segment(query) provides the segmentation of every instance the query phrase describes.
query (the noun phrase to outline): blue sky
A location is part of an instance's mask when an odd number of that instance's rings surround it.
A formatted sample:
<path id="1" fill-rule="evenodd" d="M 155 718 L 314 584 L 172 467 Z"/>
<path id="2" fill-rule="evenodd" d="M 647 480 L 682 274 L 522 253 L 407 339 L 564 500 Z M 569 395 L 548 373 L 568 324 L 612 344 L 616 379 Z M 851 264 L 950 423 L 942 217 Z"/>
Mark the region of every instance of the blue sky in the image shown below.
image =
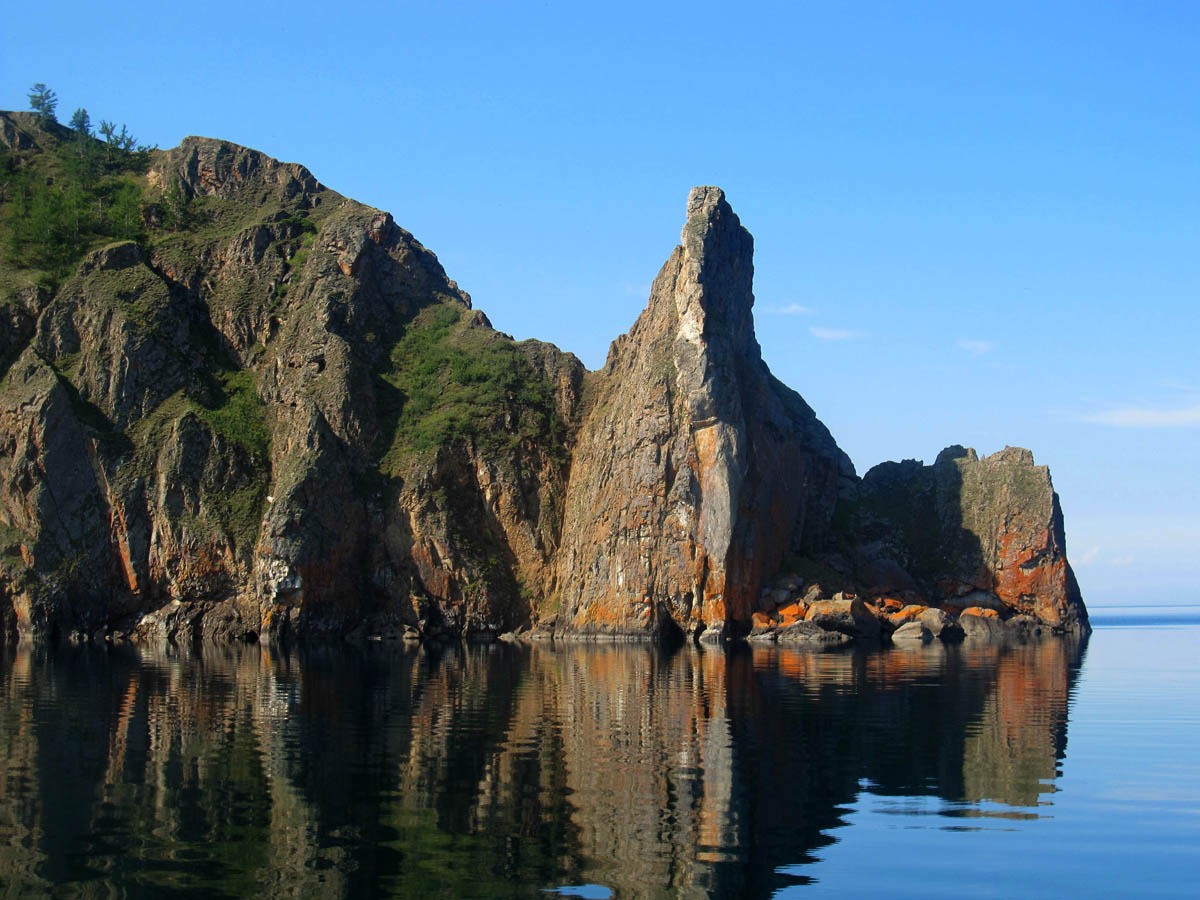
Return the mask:
<path id="1" fill-rule="evenodd" d="M 987 453 L 1016 443 L 1050 467 L 1065 510 L 1070 555 L 1090 603 L 1197 601 L 1200 566 L 1200 7 L 1193 3 L 603 3 L 386 3 L 349 8 L 326 3 L 7 3 L 3 5 L 0 107 L 23 108 L 35 80 L 56 89 L 64 120 L 77 106 L 127 125 L 140 139 L 168 148 L 190 133 L 222 137 L 307 166 L 328 186 L 391 213 L 431 249 L 501 331 L 556 342 L 594 368 L 643 307 L 651 279 L 678 239 L 687 191 L 693 184 L 719 184 L 756 239 L 756 320 L 764 354 L 775 373 L 811 403 L 862 472 L 882 459 L 932 459 L 946 444 L 961 443 Z"/>

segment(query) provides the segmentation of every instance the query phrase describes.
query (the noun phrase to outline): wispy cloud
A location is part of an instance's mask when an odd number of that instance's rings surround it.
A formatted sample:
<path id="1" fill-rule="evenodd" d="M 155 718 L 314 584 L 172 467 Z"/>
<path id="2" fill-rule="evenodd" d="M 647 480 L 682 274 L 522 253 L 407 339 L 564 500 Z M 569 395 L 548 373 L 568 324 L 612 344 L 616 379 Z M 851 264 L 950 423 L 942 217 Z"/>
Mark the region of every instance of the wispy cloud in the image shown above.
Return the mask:
<path id="1" fill-rule="evenodd" d="M 640 285 L 627 282 L 622 287 L 624 293 L 629 296 L 644 298 L 649 296 L 650 290 L 650 285 Z"/>
<path id="2" fill-rule="evenodd" d="M 813 315 L 817 311 L 812 308 L 798 303 L 791 303 L 786 305 L 777 307 L 770 307 L 765 310 L 769 313 L 780 315 L 799 316 Z"/>
<path id="3" fill-rule="evenodd" d="M 1092 568 L 1102 569 L 1107 568 L 1127 568 L 1136 564 L 1139 558 L 1138 554 L 1127 552 L 1115 555 L 1097 545 L 1093 545 L 1081 553 L 1072 556 L 1072 563 L 1076 568 L 1086 570 Z"/>
<path id="4" fill-rule="evenodd" d="M 1200 392 L 1200 385 L 1177 378 L 1168 377 L 1160 380 L 1160 383 L 1163 387 L 1176 392 L 1196 394 Z"/>
<path id="5" fill-rule="evenodd" d="M 812 336 L 823 341 L 843 341 L 852 340 L 863 337 L 863 333 L 855 330 L 839 329 L 815 326 L 813 326 L 808 329 Z"/>
<path id="6" fill-rule="evenodd" d="M 974 356 L 979 356 L 987 353 L 994 349 L 994 343 L 986 340 L 972 339 L 959 339 L 956 343 L 956 347 Z"/>
<path id="7" fill-rule="evenodd" d="M 1143 407 L 1130 407 L 1114 409 L 1082 416 L 1084 422 L 1122 428 L 1172 428 L 1200 426 L 1200 404 L 1187 407 L 1172 409 L 1158 409 Z"/>

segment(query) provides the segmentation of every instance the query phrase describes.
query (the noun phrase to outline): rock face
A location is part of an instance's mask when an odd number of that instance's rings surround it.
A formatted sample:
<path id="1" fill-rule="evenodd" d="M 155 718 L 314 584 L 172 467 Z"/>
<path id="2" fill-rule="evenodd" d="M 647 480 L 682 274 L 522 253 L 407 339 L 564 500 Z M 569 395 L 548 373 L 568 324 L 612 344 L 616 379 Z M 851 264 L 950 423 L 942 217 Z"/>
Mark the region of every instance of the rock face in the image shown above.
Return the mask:
<path id="1" fill-rule="evenodd" d="M 648 306 L 628 334 L 613 343 L 605 368 L 594 376 L 593 393 L 574 452 L 558 567 L 559 627 L 571 631 L 631 634 L 677 628 L 689 633 L 713 627 L 748 632 L 760 584 L 777 571 L 786 552 L 824 544 L 841 480 L 854 478 L 852 465 L 802 399 L 771 376 L 761 358 L 752 323 L 752 239 L 717 188 L 705 187 L 691 191 L 681 243 L 655 278 Z"/>
<path id="2" fill-rule="evenodd" d="M 1036 466 L 1030 451 L 1011 447 L 981 459 L 972 450 L 954 446 L 943 451 L 931 467 L 912 461 L 880 464 L 865 475 L 852 502 L 848 503 L 849 540 L 853 545 L 860 577 L 869 593 L 877 594 L 917 587 L 931 602 L 964 608 L 977 607 L 1032 616 L 1051 627 L 1071 631 L 1088 631 L 1087 613 L 1066 555 L 1062 511 L 1046 466 Z"/>
<path id="3" fill-rule="evenodd" d="M 802 398 L 772 377 L 761 358 L 752 323 L 753 240 L 716 187 L 692 190 L 681 241 L 656 278 L 647 308 L 594 374 L 558 348 L 497 333 L 429 252 L 386 215 L 325 189 L 307 170 L 225 142 L 191 138 L 111 176 L 142 197 L 142 224 L 134 240 L 96 241 L 55 272 L 9 257 L 0 274 L 0 474 L 0 621 L 6 633 L 251 638 L 325 633 L 487 637 L 527 626 L 560 636 L 745 636 L 765 620 L 772 635 L 810 637 L 795 603 L 829 600 L 833 580 L 851 591 L 856 635 L 877 621 L 855 590 L 923 592 L 922 603 L 1001 608 L 1063 630 L 1086 628 L 1086 615 L 1064 554 L 1061 516 L 1045 471 L 1017 450 L 979 461 L 965 451 L 943 455 L 934 467 L 885 463 L 862 480 Z M 20 190 L 43 190 L 42 159 L 77 151 L 66 131 L 42 131 L 29 116 L 0 114 L 7 168 Z M 811 572 L 775 578 L 801 559 Z M 0 229 L 17 213 L 0 210 Z"/>
<path id="4" fill-rule="evenodd" d="M 398 631 L 417 625 L 427 634 L 483 634 L 527 624 L 552 570 L 583 368 L 574 357 L 539 342 L 516 343 L 494 331 L 430 253 L 386 214 L 347 200 L 321 186 L 306 170 L 221 141 L 189 137 L 179 148 L 155 155 L 140 182 L 148 203 L 143 240 L 119 242 L 88 253 L 48 297 L 35 286 L 4 296 L 0 311 L 13 322 L 0 360 L 0 612 L 7 630 L 30 634 L 120 632 L 171 637 Z M 155 226 L 172 197 L 182 222 Z M 40 143 L 53 148 L 54 134 L 37 134 Z M 36 167 L 36 152 L 20 161 Z"/>

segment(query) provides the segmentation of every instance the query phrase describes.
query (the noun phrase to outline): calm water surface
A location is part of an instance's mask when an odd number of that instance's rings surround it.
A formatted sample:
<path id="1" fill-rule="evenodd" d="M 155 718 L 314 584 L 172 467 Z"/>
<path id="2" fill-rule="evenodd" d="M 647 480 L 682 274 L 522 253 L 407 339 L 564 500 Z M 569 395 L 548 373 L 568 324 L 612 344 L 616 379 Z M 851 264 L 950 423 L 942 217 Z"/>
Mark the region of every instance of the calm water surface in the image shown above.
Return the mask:
<path id="1" fill-rule="evenodd" d="M 644 647 L 479 647 L 433 651 L 381 646 L 279 652 L 257 647 L 168 652 L 102 648 L 0 649 L 0 896 L 606 897 L 1013 896 L 1197 896 L 1200 870 L 1200 607 L 1092 611 L 1096 632 L 1086 645 L 1058 640 L 1008 648 L 921 648 L 819 653 L 748 649 L 665 653 Z"/>

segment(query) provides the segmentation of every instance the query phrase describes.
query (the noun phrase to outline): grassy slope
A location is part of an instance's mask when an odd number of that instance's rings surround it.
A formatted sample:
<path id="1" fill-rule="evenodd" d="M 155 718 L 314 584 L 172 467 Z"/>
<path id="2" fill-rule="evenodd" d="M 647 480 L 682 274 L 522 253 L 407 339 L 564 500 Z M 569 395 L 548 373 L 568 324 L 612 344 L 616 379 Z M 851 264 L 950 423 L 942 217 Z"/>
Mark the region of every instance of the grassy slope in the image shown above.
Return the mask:
<path id="1" fill-rule="evenodd" d="M 453 300 L 429 305 L 413 320 L 390 354 L 390 369 L 380 375 L 383 415 L 393 423 L 391 443 L 383 452 L 379 468 L 386 474 L 399 474 L 410 459 L 426 455 L 453 441 L 468 440 L 487 455 L 507 452 L 528 441 L 551 449 L 564 443 L 563 427 L 555 411 L 550 385 L 535 372 L 518 345 L 491 329 L 473 326 L 465 309 Z"/>

